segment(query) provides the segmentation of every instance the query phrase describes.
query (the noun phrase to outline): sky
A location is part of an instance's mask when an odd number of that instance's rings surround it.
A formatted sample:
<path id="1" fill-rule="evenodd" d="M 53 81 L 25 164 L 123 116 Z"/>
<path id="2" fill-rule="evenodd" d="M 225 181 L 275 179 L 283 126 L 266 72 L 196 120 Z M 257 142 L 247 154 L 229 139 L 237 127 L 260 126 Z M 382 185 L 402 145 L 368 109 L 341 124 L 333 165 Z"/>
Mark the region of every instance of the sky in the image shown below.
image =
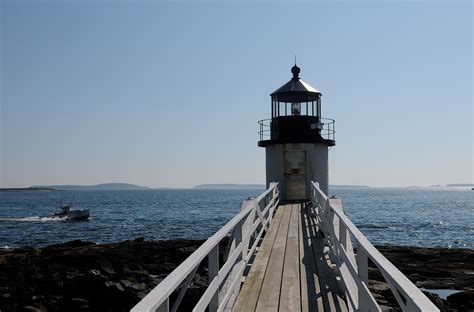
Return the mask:
<path id="1" fill-rule="evenodd" d="M 265 150 L 257 146 L 258 120 L 270 118 L 270 93 L 291 79 L 290 69 L 296 56 L 302 79 L 322 92 L 322 116 L 336 119 L 336 146 L 329 151 L 330 184 L 354 184 L 376 186 L 398 186 L 473 183 L 473 5 L 471 1 L 257 1 L 20 1 L 0 0 L 0 187 L 22 187 L 37 185 L 125 182 L 154 187 L 189 187 L 204 183 L 265 183 Z"/>

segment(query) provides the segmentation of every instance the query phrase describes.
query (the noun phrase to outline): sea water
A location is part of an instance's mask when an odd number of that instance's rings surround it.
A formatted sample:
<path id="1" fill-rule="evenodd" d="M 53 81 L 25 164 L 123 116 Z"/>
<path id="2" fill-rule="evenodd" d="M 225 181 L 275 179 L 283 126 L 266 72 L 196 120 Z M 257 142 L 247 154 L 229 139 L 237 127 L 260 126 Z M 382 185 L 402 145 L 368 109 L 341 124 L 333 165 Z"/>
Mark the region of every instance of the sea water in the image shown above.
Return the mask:
<path id="1" fill-rule="evenodd" d="M 263 190 L 235 190 L 162 189 L 158 190 L 104 191 L 14 192 L 0 193 L 0 248 L 13 248 L 25 246 L 37 247 L 79 239 L 101 243 L 116 242 L 142 237 L 148 240 L 181 239 L 205 239 L 210 236 L 240 211 L 242 201 L 249 197 L 257 197 Z M 373 244 L 381 244 L 474 249 L 474 192 L 467 188 L 388 188 L 356 187 L 335 187 L 330 190 L 330 194 L 341 198 L 345 212 Z M 71 201 L 76 209 L 90 209 L 90 217 L 88 221 L 73 222 L 51 216 L 56 211 L 58 206 Z"/>

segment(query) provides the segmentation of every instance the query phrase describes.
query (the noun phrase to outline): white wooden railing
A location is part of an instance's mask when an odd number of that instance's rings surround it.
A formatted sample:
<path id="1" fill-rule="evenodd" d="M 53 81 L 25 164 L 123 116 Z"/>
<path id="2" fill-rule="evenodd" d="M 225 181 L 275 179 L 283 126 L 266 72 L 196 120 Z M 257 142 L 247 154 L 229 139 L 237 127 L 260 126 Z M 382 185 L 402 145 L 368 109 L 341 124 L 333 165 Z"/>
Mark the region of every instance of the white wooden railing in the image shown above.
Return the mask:
<path id="1" fill-rule="evenodd" d="M 402 273 L 371 244 L 368 240 L 344 213 L 339 199 L 328 198 L 320 188 L 318 183 L 311 182 L 311 196 L 312 206 L 317 217 L 320 228 L 324 235 L 329 248 L 330 259 L 336 264 L 335 268 L 341 279 L 341 287 L 344 291 L 349 310 L 356 311 L 382 311 L 368 288 L 368 258 L 372 261 L 382 274 L 398 303 L 402 311 L 439 311 L 437 307 Z M 357 254 L 354 254 L 352 240 L 356 246 Z"/>
<path id="2" fill-rule="evenodd" d="M 268 189 L 256 199 L 249 199 L 244 202 L 240 212 L 202 245 L 169 275 L 132 309 L 133 312 L 154 311 L 176 311 L 202 260 L 207 257 L 209 282 L 208 287 L 192 311 L 203 311 L 207 309 L 211 311 L 222 311 L 232 306 L 238 294 L 246 265 L 255 253 L 262 236 L 266 231 L 271 223 L 274 212 L 279 202 L 278 183 L 272 183 Z M 224 255 L 225 262 L 219 266 L 219 243 L 226 237 L 230 237 Z M 180 290 L 174 302 L 170 302 L 170 295 L 178 289 L 179 286 Z"/>

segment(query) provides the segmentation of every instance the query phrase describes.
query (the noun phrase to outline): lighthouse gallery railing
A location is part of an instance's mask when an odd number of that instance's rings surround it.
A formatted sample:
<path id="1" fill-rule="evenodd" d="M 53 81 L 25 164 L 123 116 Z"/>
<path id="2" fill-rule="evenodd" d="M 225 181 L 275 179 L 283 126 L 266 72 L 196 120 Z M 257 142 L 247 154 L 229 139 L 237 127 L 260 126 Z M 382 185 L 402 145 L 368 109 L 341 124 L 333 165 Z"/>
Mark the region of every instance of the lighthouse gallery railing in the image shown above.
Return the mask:
<path id="1" fill-rule="evenodd" d="M 256 199 L 251 199 L 244 201 L 240 212 L 202 245 L 169 275 L 132 309 L 133 312 L 154 311 L 176 311 L 190 284 L 194 275 L 204 258 L 208 258 L 208 267 L 209 283 L 206 290 L 192 311 L 203 311 L 207 308 L 211 311 L 223 311 L 227 306 L 231 306 L 239 293 L 242 276 L 249 260 L 255 252 L 262 236 L 266 231 L 271 223 L 274 212 L 279 203 L 278 183 L 272 183 L 268 189 Z M 219 243 L 230 233 L 224 263 L 219 266 Z M 179 288 L 179 293 L 174 303 L 170 303 L 170 296 Z"/>
<path id="2" fill-rule="evenodd" d="M 368 289 L 368 258 L 379 269 L 396 299 L 402 311 L 439 311 L 435 305 L 402 273 L 376 249 L 344 213 L 339 199 L 329 199 L 323 191 L 319 188 L 319 184 L 312 182 L 311 191 L 312 208 L 317 217 L 320 228 L 327 240 L 331 259 L 336 265 L 336 271 L 342 277 L 341 285 L 345 294 L 347 303 L 353 311 L 381 311 L 381 309 Z M 357 247 L 355 255 L 352 243 L 352 239 Z"/>
<path id="3" fill-rule="evenodd" d="M 335 120 L 328 118 L 319 118 L 320 122 L 317 126 L 319 126 L 320 134 L 324 139 L 329 140 L 335 140 Z M 259 127 L 259 141 L 270 140 L 271 138 L 271 125 L 272 119 L 264 119 L 258 121 Z"/>

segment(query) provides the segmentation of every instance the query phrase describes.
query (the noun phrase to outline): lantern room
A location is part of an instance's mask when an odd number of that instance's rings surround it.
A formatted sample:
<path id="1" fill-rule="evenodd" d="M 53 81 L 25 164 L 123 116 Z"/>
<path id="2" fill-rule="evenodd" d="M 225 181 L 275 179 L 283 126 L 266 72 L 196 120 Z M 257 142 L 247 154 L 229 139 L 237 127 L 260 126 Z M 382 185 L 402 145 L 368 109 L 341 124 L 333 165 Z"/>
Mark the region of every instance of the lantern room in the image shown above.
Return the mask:
<path id="1" fill-rule="evenodd" d="M 275 91 L 271 95 L 271 119 L 267 119 L 259 121 L 260 127 L 260 140 L 258 145 L 262 147 L 272 143 L 284 142 L 288 143 L 295 142 L 306 143 L 319 142 L 323 142 L 330 146 L 335 146 L 334 133 L 334 120 L 321 117 L 321 93 L 299 78 L 300 68 L 296 65 L 291 68 L 291 72 L 293 76 L 291 80 Z"/>

